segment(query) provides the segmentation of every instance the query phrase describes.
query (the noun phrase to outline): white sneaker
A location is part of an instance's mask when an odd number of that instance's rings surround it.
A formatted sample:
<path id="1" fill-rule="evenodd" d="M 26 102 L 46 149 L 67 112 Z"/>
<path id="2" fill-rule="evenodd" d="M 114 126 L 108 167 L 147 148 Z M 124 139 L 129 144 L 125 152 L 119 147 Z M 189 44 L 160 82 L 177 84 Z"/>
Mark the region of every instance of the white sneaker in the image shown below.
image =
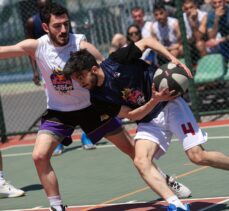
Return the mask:
<path id="1" fill-rule="evenodd" d="M 167 184 L 173 192 L 178 198 L 187 198 L 191 196 L 191 190 L 187 187 L 181 183 L 177 182 L 173 177 L 166 175 L 166 178 Z"/>
<path id="2" fill-rule="evenodd" d="M 21 190 L 16 188 L 12 185 L 7 182 L 5 182 L 1 185 L 0 186 L 0 198 L 9 198 L 18 197 L 26 194 L 25 193 L 23 190 Z"/>

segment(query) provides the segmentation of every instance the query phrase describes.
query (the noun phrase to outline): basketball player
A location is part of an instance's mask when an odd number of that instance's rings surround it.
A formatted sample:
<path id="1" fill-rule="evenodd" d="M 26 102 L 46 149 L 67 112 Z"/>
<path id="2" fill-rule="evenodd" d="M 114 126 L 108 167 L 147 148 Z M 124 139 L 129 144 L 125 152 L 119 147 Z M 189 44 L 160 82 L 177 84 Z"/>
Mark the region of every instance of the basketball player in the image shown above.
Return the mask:
<path id="1" fill-rule="evenodd" d="M 58 4 L 52 3 L 50 7 L 44 10 L 42 15 L 44 22 L 42 25 L 47 34 L 37 40 L 33 39 L 27 39 L 11 46 L 0 46 L 0 59 L 24 56 L 29 56 L 36 61 L 46 85 L 47 105 L 47 111 L 42 118 L 41 124 L 38 133 L 32 155 L 38 175 L 48 198 L 50 205 L 52 211 L 65 211 L 60 194 L 57 178 L 50 161 L 53 152 L 56 146 L 61 142 L 66 145 L 71 143 L 71 136 L 76 125 L 80 125 L 85 132 L 94 143 L 98 141 L 104 136 L 110 141 L 116 145 L 120 150 L 128 155 L 133 159 L 134 157 L 134 150 L 133 143 L 127 132 L 122 128 L 120 120 L 106 116 L 102 116 L 96 111 L 94 106 L 90 103 L 90 95 L 87 89 L 81 88 L 77 82 L 66 78 L 63 74 L 62 70 L 71 53 L 82 49 L 86 49 L 95 56 L 99 60 L 104 59 L 94 46 L 84 40 L 84 36 L 79 34 L 73 34 L 69 33 L 69 15 L 67 9 Z M 184 187 L 182 184 L 175 182 L 180 187 Z M 90 124 L 87 123 L 90 118 Z"/>
<path id="2" fill-rule="evenodd" d="M 37 39 L 46 34 L 42 26 L 41 13 L 42 9 L 49 6 L 52 2 L 52 0 L 36 0 L 36 4 L 38 11 L 39 12 L 27 19 L 26 26 L 27 38 Z M 33 71 L 33 80 L 36 85 L 41 85 L 40 82 L 38 67 L 37 66 L 36 61 L 30 58 L 31 63 Z M 94 149 L 97 147 L 91 143 L 90 138 L 89 140 L 84 132 L 81 137 L 81 141 L 82 143 L 83 149 Z M 64 148 L 63 144 L 59 143 L 55 149 L 53 153 L 53 156 L 56 156 L 61 155 L 64 150 Z M 72 34 L 72 28 L 70 23 L 70 31 Z"/>
<path id="3" fill-rule="evenodd" d="M 219 152 L 206 152 L 202 146 L 207 140 L 206 136 L 200 129 L 191 111 L 185 101 L 180 96 L 174 99 L 169 97 L 172 91 L 164 90 L 160 92 L 156 92 L 154 88 L 151 88 L 153 76 L 156 68 L 147 64 L 140 59 L 142 53 L 146 48 L 150 48 L 162 54 L 173 63 L 181 65 L 179 61 L 153 38 L 145 38 L 135 43 L 131 42 L 127 47 L 122 48 L 111 54 L 108 58 L 98 63 L 92 55 L 86 50 L 79 51 L 72 54 L 64 69 L 65 76 L 71 75 L 73 79 L 79 82 L 81 86 L 90 90 L 90 93 L 95 105 L 98 104 L 97 109 L 107 113 L 111 116 L 117 116 L 121 118 L 128 118 L 138 123 L 137 132 L 135 138 L 135 154 L 134 163 L 141 175 L 149 186 L 158 194 L 170 204 L 167 210 L 189 210 L 188 205 L 183 205 L 180 201 L 168 187 L 156 168 L 156 164 L 151 165 L 152 158 L 158 159 L 161 155 L 165 154 L 170 144 L 173 133 L 180 140 L 189 159 L 195 164 L 211 166 L 217 168 L 229 170 L 229 157 Z M 182 65 L 189 76 L 192 77 L 186 66 Z M 103 102 L 109 102 L 110 106 L 103 106 Z"/>

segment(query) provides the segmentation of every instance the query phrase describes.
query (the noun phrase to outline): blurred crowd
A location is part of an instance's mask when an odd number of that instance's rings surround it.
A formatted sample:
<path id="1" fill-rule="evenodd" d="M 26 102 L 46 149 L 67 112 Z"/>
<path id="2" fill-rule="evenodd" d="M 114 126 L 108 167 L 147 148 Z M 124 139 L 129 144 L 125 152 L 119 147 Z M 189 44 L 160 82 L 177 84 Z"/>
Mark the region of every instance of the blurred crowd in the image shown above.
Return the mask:
<path id="1" fill-rule="evenodd" d="M 186 31 L 186 35 L 193 65 L 195 65 L 201 57 L 211 53 L 221 53 L 227 62 L 229 58 L 229 0 L 184 0 L 182 3 L 183 17 Z M 128 26 L 126 34 L 122 34 L 118 33 L 113 36 L 111 43 L 110 53 L 125 45 L 131 41 L 135 42 L 147 36 L 152 36 L 161 42 L 172 54 L 178 58 L 184 57 L 184 53 L 180 29 L 175 2 L 174 0 L 156 1 L 152 12 L 153 17 L 152 21 L 147 19 L 144 9 L 140 7 L 135 7 L 131 9 L 131 14 L 133 23 Z M 143 57 L 148 62 L 154 62 L 160 65 L 166 62 L 160 55 L 155 55 L 151 52 L 147 52 L 149 53 Z"/>

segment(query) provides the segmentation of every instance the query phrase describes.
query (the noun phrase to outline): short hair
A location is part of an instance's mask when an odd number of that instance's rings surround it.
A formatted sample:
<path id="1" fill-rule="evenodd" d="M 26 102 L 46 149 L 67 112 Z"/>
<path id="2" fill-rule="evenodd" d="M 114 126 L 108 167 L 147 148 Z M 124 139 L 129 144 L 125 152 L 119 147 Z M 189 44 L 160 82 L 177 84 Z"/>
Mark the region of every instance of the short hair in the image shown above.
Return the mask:
<path id="1" fill-rule="evenodd" d="M 144 15 L 145 12 L 143 8 L 138 6 L 131 8 L 131 13 L 137 11 L 141 10 L 143 13 Z"/>
<path id="2" fill-rule="evenodd" d="M 158 3 L 154 5 L 153 12 L 154 13 L 159 10 L 165 10 L 166 11 L 165 7 L 163 3 Z"/>
<path id="3" fill-rule="evenodd" d="M 197 4 L 195 0 L 184 0 L 183 5 L 187 4 L 192 3 L 197 6 Z"/>
<path id="4" fill-rule="evenodd" d="M 70 57 L 66 63 L 64 67 L 64 68 L 63 72 L 66 77 L 70 77 L 73 73 L 80 73 L 85 70 L 90 69 L 94 66 L 98 66 L 98 64 L 95 58 L 88 50 L 84 49 L 77 51 L 70 54 Z"/>
<path id="5" fill-rule="evenodd" d="M 45 7 L 41 12 L 41 18 L 42 22 L 48 24 L 50 23 L 51 15 L 60 16 L 64 14 L 65 14 L 69 17 L 70 17 L 68 11 L 65 7 L 60 4 L 56 3 L 51 3 L 51 4 Z"/>

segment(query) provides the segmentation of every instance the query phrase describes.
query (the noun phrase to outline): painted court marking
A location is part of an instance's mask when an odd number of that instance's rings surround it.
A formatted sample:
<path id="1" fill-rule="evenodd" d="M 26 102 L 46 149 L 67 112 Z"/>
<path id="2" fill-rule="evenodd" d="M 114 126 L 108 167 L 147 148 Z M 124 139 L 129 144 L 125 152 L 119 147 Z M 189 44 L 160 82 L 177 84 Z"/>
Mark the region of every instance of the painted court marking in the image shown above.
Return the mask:
<path id="1" fill-rule="evenodd" d="M 151 211 L 156 210 L 161 211 L 165 211 L 166 202 L 164 201 L 142 202 L 138 202 L 133 201 L 124 203 L 106 204 L 101 204 L 100 206 L 96 205 L 71 206 L 68 207 L 68 211 L 121 211 Z M 229 201 L 229 196 L 227 197 L 198 198 L 192 199 L 188 199 L 182 200 L 182 202 L 190 204 L 191 210 L 194 211 L 205 211 L 209 209 L 216 208 L 214 209 L 218 211 L 217 206 L 225 204 Z M 4 210 L 7 211 L 46 211 L 50 210 L 47 208 L 43 208 L 37 207 L 35 208 L 19 210 Z"/>
<path id="2" fill-rule="evenodd" d="M 166 211 L 165 207 L 167 203 L 164 201 L 142 202 L 137 202 L 133 201 L 124 203 L 112 203 L 118 200 L 135 194 L 141 192 L 145 191 L 149 189 L 149 187 L 145 187 L 134 191 L 111 199 L 96 205 L 69 206 L 67 211 L 126 211 L 124 210 L 133 211 L 151 211 L 155 210 L 162 211 Z M 229 207 L 228 203 L 229 201 L 229 196 L 226 197 L 219 197 L 205 198 L 189 199 L 181 200 L 185 203 L 189 203 L 192 211 L 205 211 L 213 208 L 218 211 L 217 207 L 225 204 L 225 206 Z M 200 167 L 179 175 L 175 177 L 178 178 L 184 177 L 198 172 L 204 170 L 209 167 Z M 37 207 L 33 208 L 20 210 L 9 210 L 12 211 L 47 211 L 50 209 L 46 208 Z M 11 144 L 0 144 L 0 149 L 6 149 L 20 145 L 20 142 L 23 143 L 22 141 L 17 141 L 17 145 Z M 4 154 L 4 157 L 24 156 L 31 155 L 31 152 L 27 153 Z M 229 136 L 220 136 L 218 137 L 208 137 L 208 139 L 228 139 Z M 216 127 L 217 124 L 210 124 L 208 125 L 203 125 L 203 127 Z M 27 146 L 28 145 L 34 144 L 34 140 L 26 141 L 23 145 L 27 142 Z M 99 148 L 115 147 L 112 145 L 108 145 L 106 146 L 97 146 Z M 220 123 L 218 126 L 221 127 L 226 126 Z M 131 134 L 133 135 L 135 130 L 131 130 Z M 229 124 L 229 121 L 223 123 Z M 175 138 L 174 141 L 178 141 Z M 77 149 L 80 150 L 82 149 Z M 225 210 L 227 209 L 222 209 Z"/>

